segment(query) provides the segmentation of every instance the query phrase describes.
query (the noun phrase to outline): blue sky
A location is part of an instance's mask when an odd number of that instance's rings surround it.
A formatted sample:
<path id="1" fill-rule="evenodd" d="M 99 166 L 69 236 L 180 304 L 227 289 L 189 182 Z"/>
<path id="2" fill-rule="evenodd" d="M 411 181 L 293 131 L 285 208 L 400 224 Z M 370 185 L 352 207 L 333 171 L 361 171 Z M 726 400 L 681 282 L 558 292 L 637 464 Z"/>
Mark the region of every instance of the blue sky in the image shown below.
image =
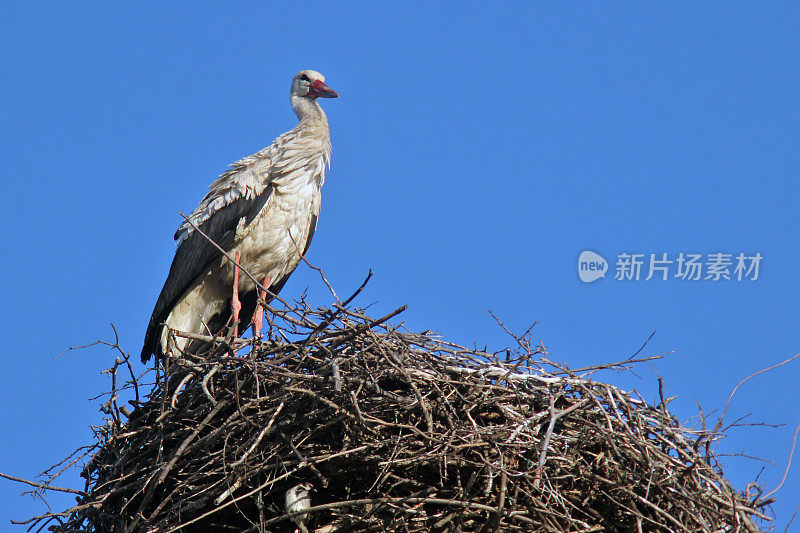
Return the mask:
<path id="1" fill-rule="evenodd" d="M 287 101 L 290 78 L 304 67 L 322 71 L 341 98 L 323 102 L 330 121 L 335 152 L 323 194 L 323 210 L 309 257 L 343 294 L 355 288 L 370 268 L 376 274 L 361 302 L 378 313 L 408 303 L 404 318 L 411 329 L 435 329 L 456 342 L 499 348 L 511 342 L 488 314 L 489 308 L 517 332 L 538 320 L 535 335 L 556 359 L 577 367 L 627 358 L 656 330 L 644 354 L 675 353 L 634 376 L 613 373 L 603 378 L 654 399 L 660 374 L 680 419 L 722 407 L 734 386 L 746 376 L 800 352 L 798 321 L 799 150 L 800 10 L 794 3 L 510 3 L 501 8 L 479 4 L 304 3 L 299 7 L 211 3 L 6 3 L 0 23 L 3 175 L 2 254 L 4 349 L 0 364 L 0 471 L 30 478 L 91 438 L 89 426 L 100 421 L 96 403 L 86 401 L 108 385 L 99 372 L 113 362 L 114 353 L 101 347 L 54 357 L 71 346 L 114 337 L 108 323 L 114 322 L 125 350 L 138 355 L 147 321 L 174 253 L 171 234 L 226 165 L 263 147 L 296 123 Z M 720 444 L 720 452 L 762 457 L 775 465 L 739 456 L 724 458 L 725 469 L 738 490 L 757 477 L 770 491 L 781 481 L 800 412 L 800 360 L 745 383 L 734 398 L 727 416 L 783 426 L 735 428 Z M 615 263 L 620 253 L 666 254 L 673 259 L 680 253 L 762 254 L 758 280 L 614 280 Z M 42 504 L 18 495 L 23 487 L 0 480 L 0 523 L 42 512 Z M 793 467 L 773 509 L 781 531 L 800 502 L 800 469 Z M 315 272 L 301 266 L 282 293 L 294 297 L 307 288 L 315 304 L 331 301 Z M 606 278 L 586 285 L 578 277 L 577 258 L 584 249 L 600 253 L 610 264 Z M 81 488 L 81 479 L 71 473 L 61 483 Z M 54 496 L 52 506 L 64 509 L 72 498 Z"/>

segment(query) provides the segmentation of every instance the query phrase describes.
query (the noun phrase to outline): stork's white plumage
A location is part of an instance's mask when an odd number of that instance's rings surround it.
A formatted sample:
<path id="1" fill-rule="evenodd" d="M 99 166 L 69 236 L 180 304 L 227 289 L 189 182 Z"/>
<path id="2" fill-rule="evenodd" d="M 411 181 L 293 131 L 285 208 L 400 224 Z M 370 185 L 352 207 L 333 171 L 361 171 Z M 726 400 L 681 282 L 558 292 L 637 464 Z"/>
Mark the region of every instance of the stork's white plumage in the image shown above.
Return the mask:
<path id="1" fill-rule="evenodd" d="M 231 309 L 235 266 L 193 226 L 197 227 L 232 257 L 238 256 L 239 263 L 274 294 L 280 290 L 307 250 L 315 229 L 320 208 L 321 189 L 330 160 L 331 147 L 327 117 L 317 101 L 319 97 L 330 98 L 339 96 L 324 83 L 324 76 L 312 70 L 303 70 L 293 78 L 290 94 L 291 105 L 300 121 L 295 128 L 280 136 L 268 147 L 235 163 L 210 186 L 210 191 L 175 234 L 178 245 L 169 273 L 158 299 L 147 329 L 141 357 L 145 363 L 153 353 L 158 356 L 185 350 L 189 343 L 188 339 L 170 334 L 170 330 L 200 334 L 217 334 L 227 324 Z M 250 277 L 241 275 L 238 284 L 242 311 L 240 327 L 245 330 L 255 309 L 254 319 L 260 323 L 261 312 L 257 307 L 258 292 Z"/>

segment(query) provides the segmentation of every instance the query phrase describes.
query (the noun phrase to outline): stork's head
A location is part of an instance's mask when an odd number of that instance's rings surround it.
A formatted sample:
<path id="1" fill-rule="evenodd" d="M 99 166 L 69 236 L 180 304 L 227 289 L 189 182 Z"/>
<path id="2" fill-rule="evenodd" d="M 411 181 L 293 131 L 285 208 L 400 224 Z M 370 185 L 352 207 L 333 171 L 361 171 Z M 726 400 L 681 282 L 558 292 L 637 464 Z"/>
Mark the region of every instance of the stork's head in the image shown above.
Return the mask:
<path id="1" fill-rule="evenodd" d="M 295 96 L 307 98 L 312 100 L 319 97 L 326 98 L 335 98 L 339 95 L 332 89 L 325 84 L 325 77 L 318 72 L 311 70 L 302 70 L 293 79 L 290 92 L 291 96 Z"/>
<path id="2" fill-rule="evenodd" d="M 314 486 L 310 483 L 302 483 L 291 488 L 287 491 L 286 496 L 287 505 L 298 501 L 302 499 L 308 499 L 310 492 L 314 491 Z"/>

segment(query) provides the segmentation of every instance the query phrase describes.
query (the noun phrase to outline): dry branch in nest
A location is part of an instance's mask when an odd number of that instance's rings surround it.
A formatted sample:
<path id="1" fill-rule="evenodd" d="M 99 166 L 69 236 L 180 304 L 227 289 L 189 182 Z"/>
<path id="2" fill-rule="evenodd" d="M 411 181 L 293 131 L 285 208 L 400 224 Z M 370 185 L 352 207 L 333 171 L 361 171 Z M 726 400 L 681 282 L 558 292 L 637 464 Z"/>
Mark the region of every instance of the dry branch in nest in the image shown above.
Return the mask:
<path id="1" fill-rule="evenodd" d="M 261 341 L 216 340 L 201 353 L 184 355 L 161 370 L 147 402 L 135 402 L 132 413 L 117 405 L 115 389 L 105 405 L 110 421 L 96 432 L 98 439 L 82 472 L 87 484 L 73 509 L 30 519 L 29 525 L 60 531 L 125 532 L 222 531 L 291 532 L 297 527 L 283 508 L 285 491 L 303 482 L 315 486 L 307 523 L 309 532 L 403 531 L 407 532 L 588 531 L 759 531 L 753 519 L 766 519 L 759 495 L 737 493 L 725 479 L 709 444 L 720 435 L 683 428 L 663 403 L 654 407 L 632 394 L 547 361 L 526 335 L 517 338 L 518 347 L 495 354 L 450 344 L 429 333 L 414 333 L 389 324 L 389 316 L 377 320 L 345 303 L 330 309 L 312 309 L 302 301 L 268 314 L 270 329 Z"/>

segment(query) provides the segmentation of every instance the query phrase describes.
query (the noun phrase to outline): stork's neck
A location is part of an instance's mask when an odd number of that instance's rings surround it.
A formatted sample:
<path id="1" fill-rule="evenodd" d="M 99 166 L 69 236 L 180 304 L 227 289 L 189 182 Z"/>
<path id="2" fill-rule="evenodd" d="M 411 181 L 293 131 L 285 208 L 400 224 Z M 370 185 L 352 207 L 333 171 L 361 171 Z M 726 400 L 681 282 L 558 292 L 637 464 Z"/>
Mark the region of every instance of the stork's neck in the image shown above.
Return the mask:
<path id="1" fill-rule="evenodd" d="M 319 104 L 316 99 L 311 99 L 293 95 L 291 97 L 291 105 L 300 122 L 307 121 L 321 122 L 327 125 L 327 119 L 326 115 Z"/>

